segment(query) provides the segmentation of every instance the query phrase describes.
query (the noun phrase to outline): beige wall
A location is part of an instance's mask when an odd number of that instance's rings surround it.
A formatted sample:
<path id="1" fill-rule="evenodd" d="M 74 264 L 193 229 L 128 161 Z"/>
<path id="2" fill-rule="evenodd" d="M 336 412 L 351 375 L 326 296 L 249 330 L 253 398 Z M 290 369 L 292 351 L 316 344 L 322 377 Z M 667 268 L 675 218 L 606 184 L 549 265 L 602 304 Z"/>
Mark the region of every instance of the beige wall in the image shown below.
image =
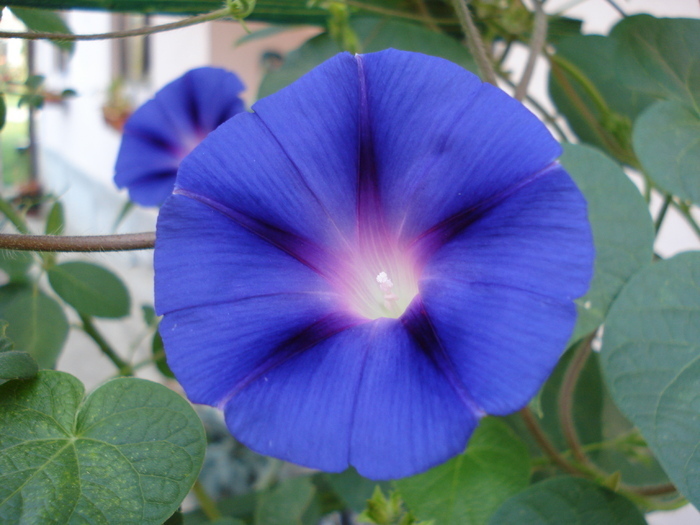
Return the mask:
<path id="1" fill-rule="evenodd" d="M 283 55 L 297 48 L 307 40 L 321 32 L 321 28 L 308 26 L 300 26 L 266 38 L 258 39 L 236 46 L 236 42 L 247 34 L 240 23 L 220 21 L 211 24 L 210 40 L 211 44 L 211 65 L 222 67 L 235 72 L 241 79 L 247 88 L 243 95 L 247 103 L 253 103 L 264 72 L 261 62 L 264 52 L 273 51 Z M 268 26 L 261 23 L 247 23 L 252 33 Z"/>

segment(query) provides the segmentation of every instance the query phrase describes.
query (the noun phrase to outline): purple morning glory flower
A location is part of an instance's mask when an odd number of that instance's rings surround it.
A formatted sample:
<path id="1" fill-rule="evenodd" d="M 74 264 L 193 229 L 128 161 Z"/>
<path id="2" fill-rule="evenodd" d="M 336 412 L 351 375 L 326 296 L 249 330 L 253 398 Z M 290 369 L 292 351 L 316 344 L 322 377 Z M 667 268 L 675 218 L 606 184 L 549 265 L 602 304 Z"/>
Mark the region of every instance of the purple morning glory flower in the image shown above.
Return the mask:
<path id="1" fill-rule="evenodd" d="M 520 103 L 456 65 L 434 57 L 392 50 L 366 55 L 339 54 L 287 88 L 254 104 L 254 113 L 239 114 L 212 133 L 182 164 L 175 191 L 159 212 L 155 255 L 157 311 L 165 316 L 160 327 L 170 365 L 191 401 L 221 407 L 232 435 L 257 452 L 327 471 L 340 471 L 353 464 L 362 475 L 376 479 L 397 478 L 420 472 L 461 452 L 483 414 L 506 415 L 524 406 L 547 378 L 563 350 L 576 320 L 573 299 L 585 293 L 592 273 L 593 247 L 584 198 L 556 160 L 562 151 L 545 127 Z"/>
<path id="2" fill-rule="evenodd" d="M 245 87 L 234 73 L 218 68 L 204 67 L 192 70 L 165 86 L 150 100 L 137 109 L 126 122 L 116 163 L 114 181 L 119 188 L 128 188 L 131 201 L 146 206 L 159 206 L 172 192 L 180 162 L 212 131 L 225 121 L 244 110 L 244 103 L 238 96 Z"/>

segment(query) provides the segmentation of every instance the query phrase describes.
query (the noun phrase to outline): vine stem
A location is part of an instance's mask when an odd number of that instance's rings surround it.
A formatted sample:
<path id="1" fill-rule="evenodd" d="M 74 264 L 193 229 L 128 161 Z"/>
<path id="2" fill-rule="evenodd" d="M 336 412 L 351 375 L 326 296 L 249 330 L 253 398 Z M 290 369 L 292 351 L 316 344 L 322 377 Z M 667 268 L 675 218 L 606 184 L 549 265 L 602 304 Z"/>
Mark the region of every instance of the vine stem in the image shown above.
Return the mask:
<path id="1" fill-rule="evenodd" d="M 694 231 L 699 238 L 700 236 L 700 226 L 692 215 L 690 206 L 689 206 L 682 202 L 678 203 L 676 201 L 672 201 L 672 205 L 681 213 Z"/>
<path id="2" fill-rule="evenodd" d="M 634 487 L 632 489 L 638 494 L 645 496 L 653 496 L 664 495 L 672 493 L 678 491 L 674 484 L 670 483 L 665 484 L 655 485 L 646 486 Z"/>
<path id="3" fill-rule="evenodd" d="M 586 122 L 616 157 L 635 169 L 641 169 L 636 157 L 628 155 L 612 135 L 601 125 L 597 118 L 590 110 L 566 76 L 565 72 L 573 76 L 591 99 L 597 110 L 603 115 L 609 114 L 610 111 L 602 97 L 593 84 L 574 66 L 564 59 L 557 55 L 549 55 L 549 59 L 552 73 L 559 83 L 570 102 L 574 105 Z"/>
<path id="4" fill-rule="evenodd" d="M 537 442 L 540 447 L 553 462 L 568 473 L 576 476 L 580 476 L 581 472 L 561 456 L 548 437 L 541 428 L 529 407 L 524 407 L 519 413 L 529 431 Z"/>
<path id="5" fill-rule="evenodd" d="M 105 356 L 109 358 L 112 362 L 119 370 L 120 375 L 125 376 L 129 376 L 133 375 L 133 368 L 119 356 L 113 348 L 109 344 L 100 333 L 92 321 L 91 317 L 79 313 L 79 316 L 82 323 L 83 330 L 97 345 Z"/>
<path id="6" fill-rule="evenodd" d="M 426 26 L 430 29 L 439 33 L 440 29 L 438 24 L 434 21 L 426 4 L 424 0 L 414 0 L 421 14 L 425 21 Z"/>
<path id="7" fill-rule="evenodd" d="M 25 251 L 56 252 L 88 252 L 121 251 L 151 249 L 155 246 L 155 232 L 145 232 L 141 233 L 87 236 L 63 236 L 41 235 L 0 234 L 0 248 L 7 249 Z"/>
<path id="8" fill-rule="evenodd" d="M 612 7 L 624 18 L 628 17 L 628 16 L 625 12 L 615 1 L 616 0 L 606 0 L 608 4 Z"/>
<path id="9" fill-rule="evenodd" d="M 4 214 L 8 219 L 22 235 L 20 236 L 28 236 L 30 232 L 24 220 L 8 202 L 1 198 L 0 199 L 0 213 Z M 2 247 L 1 243 L 0 247 Z"/>
<path id="10" fill-rule="evenodd" d="M 217 507 L 215 502 L 207 492 L 201 482 L 197 480 L 192 487 L 192 491 L 198 502 L 202 510 L 208 519 L 213 522 L 222 518 L 223 516 L 221 512 Z"/>
<path id="11" fill-rule="evenodd" d="M 486 47 L 473 20 L 467 4 L 467 0 L 451 0 L 457 14 L 464 33 L 467 39 L 467 43 L 470 51 L 476 60 L 478 67 L 485 81 L 497 87 L 497 82 L 495 73 L 486 51 Z"/>
<path id="12" fill-rule="evenodd" d="M 110 32 L 95 34 L 77 34 L 45 32 L 22 32 L 0 31 L 0 38 L 18 38 L 30 40 L 49 40 L 72 41 L 98 40 L 122 38 L 147 35 L 162 32 L 178 29 L 231 16 L 231 11 L 229 7 L 203 14 L 190 17 L 175 22 L 154 26 L 148 26 L 130 30 Z"/>
<path id="13" fill-rule="evenodd" d="M 565 373 L 559 395 L 559 417 L 564 437 L 573 455 L 577 462 L 590 466 L 592 465 L 583 450 L 575 428 L 573 413 L 573 396 L 578 380 L 587 360 L 591 353 L 591 344 L 596 334 L 595 330 L 583 340 L 576 349 Z"/>
<path id="14" fill-rule="evenodd" d="M 546 43 L 547 31 L 547 16 L 542 6 L 541 0 L 533 0 L 535 8 L 534 29 L 530 45 L 530 53 L 523 74 L 514 94 L 515 99 L 521 101 L 525 98 L 534 70 L 538 56 L 540 55 Z"/>
<path id="15" fill-rule="evenodd" d="M 400 11 L 375 5 L 369 4 L 356 0 L 342 0 L 342 3 L 348 6 L 353 7 L 375 13 L 390 16 L 423 22 L 425 23 L 432 22 L 436 24 L 454 24 L 456 20 L 452 19 L 434 18 L 431 15 L 429 18 L 423 15 L 412 14 L 408 12 Z"/>
<path id="16" fill-rule="evenodd" d="M 669 207 L 674 197 L 670 194 L 667 194 L 664 199 L 664 201 L 656 219 L 654 225 L 654 230 L 657 236 L 662 225 Z"/>
<path id="17" fill-rule="evenodd" d="M 524 98 L 526 102 L 530 103 L 546 122 L 551 125 L 554 131 L 559 137 L 561 142 L 571 142 L 571 141 L 562 128 L 556 120 L 556 116 L 549 113 L 547 109 L 542 106 L 534 97 L 526 94 Z M 503 72 L 499 72 L 499 78 L 512 88 L 516 87 L 515 83 Z"/>

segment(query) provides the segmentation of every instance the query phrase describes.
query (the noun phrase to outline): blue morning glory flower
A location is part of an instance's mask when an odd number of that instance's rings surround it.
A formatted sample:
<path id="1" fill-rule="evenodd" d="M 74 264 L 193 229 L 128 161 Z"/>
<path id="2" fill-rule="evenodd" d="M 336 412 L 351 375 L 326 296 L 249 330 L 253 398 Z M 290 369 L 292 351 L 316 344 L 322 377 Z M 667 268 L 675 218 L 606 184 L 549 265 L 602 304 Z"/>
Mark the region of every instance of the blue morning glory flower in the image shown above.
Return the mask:
<path id="1" fill-rule="evenodd" d="M 592 273 L 593 251 L 585 200 L 557 160 L 561 148 L 542 124 L 516 100 L 448 61 L 418 54 L 390 50 L 364 55 L 338 54 L 289 87 L 254 104 L 254 113 L 241 113 L 217 129 L 183 161 L 174 193 L 159 212 L 155 253 L 156 301 L 168 362 L 192 402 L 221 407 L 232 435 L 257 452 L 327 471 L 340 471 L 353 464 L 362 475 L 376 479 L 398 478 L 423 471 L 462 451 L 482 415 L 506 415 L 523 407 L 547 378 L 565 347 L 575 321 L 574 299 L 585 293 Z"/>
<path id="2" fill-rule="evenodd" d="M 180 162 L 212 131 L 225 121 L 244 110 L 244 104 L 239 96 L 245 87 L 234 73 L 218 68 L 206 67 L 192 70 L 165 86 L 150 100 L 137 109 L 126 122 L 116 163 L 114 181 L 119 188 L 128 188 L 131 201 L 145 206 L 159 206 L 171 194 Z"/>

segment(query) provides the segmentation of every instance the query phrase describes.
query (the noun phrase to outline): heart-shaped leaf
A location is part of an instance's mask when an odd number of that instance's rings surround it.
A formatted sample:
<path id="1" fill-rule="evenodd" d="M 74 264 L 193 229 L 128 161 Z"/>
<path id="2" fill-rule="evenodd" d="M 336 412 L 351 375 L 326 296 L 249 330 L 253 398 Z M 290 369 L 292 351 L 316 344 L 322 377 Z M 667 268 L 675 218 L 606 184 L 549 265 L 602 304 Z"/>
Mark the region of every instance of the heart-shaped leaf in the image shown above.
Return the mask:
<path id="1" fill-rule="evenodd" d="M 659 101 L 646 110 L 635 123 L 633 135 L 634 149 L 642 164 L 653 180 L 666 190 L 686 200 L 700 203 L 700 114 L 696 111 L 688 108 L 677 102 L 669 101 Z"/>
<path id="2" fill-rule="evenodd" d="M 506 501 L 491 518 L 490 525 L 559 525 L 566 524 L 589 525 L 646 525 L 645 518 L 633 503 L 621 496 L 588 480 L 569 477 L 558 477 L 536 484 Z"/>
<path id="3" fill-rule="evenodd" d="M 631 276 L 652 260 L 654 235 L 652 221 L 642 196 L 618 164 L 594 148 L 582 145 L 565 145 L 562 163 L 586 197 L 596 251 L 595 272 L 588 293 L 577 301 L 578 318 L 572 342 L 590 332 L 603 322 L 611 303 Z"/>
<path id="4" fill-rule="evenodd" d="M 647 15 L 639 15 L 625 18 L 612 29 L 611 36 L 617 43 L 614 65 L 622 82 L 627 89 L 659 99 L 675 100 L 691 107 L 700 108 L 700 20 L 685 18 L 657 18 Z"/>
<path id="5" fill-rule="evenodd" d="M 700 252 L 691 252 L 649 265 L 630 280 L 612 306 L 606 322 L 601 361 L 606 381 L 613 398 L 623 413 L 639 428 L 650 447 L 678 489 L 696 505 L 700 504 L 700 449 L 697 444 L 700 433 L 700 293 Z"/>
<path id="6" fill-rule="evenodd" d="M 203 427 L 195 412 L 183 398 L 159 384 L 135 378 L 123 378 L 110 381 L 84 399 L 84 387 L 76 378 L 63 372 L 42 371 L 35 380 L 9 382 L 0 387 L 0 470 L 3 482 L 0 486 L 0 523 L 38 523 L 83 524 L 136 523 L 144 525 L 160 525 L 173 514 L 195 481 L 202 464 L 206 445 Z"/>
<path id="7" fill-rule="evenodd" d="M 473 435 L 465 452 L 447 462 L 424 473 L 397 481 L 396 485 L 405 503 L 419 520 L 435 520 L 435 525 L 479 525 L 486 523 L 495 510 L 508 498 L 527 487 L 530 475 L 530 459 L 525 444 L 516 437 L 503 421 L 492 418 L 485 418 Z"/>

